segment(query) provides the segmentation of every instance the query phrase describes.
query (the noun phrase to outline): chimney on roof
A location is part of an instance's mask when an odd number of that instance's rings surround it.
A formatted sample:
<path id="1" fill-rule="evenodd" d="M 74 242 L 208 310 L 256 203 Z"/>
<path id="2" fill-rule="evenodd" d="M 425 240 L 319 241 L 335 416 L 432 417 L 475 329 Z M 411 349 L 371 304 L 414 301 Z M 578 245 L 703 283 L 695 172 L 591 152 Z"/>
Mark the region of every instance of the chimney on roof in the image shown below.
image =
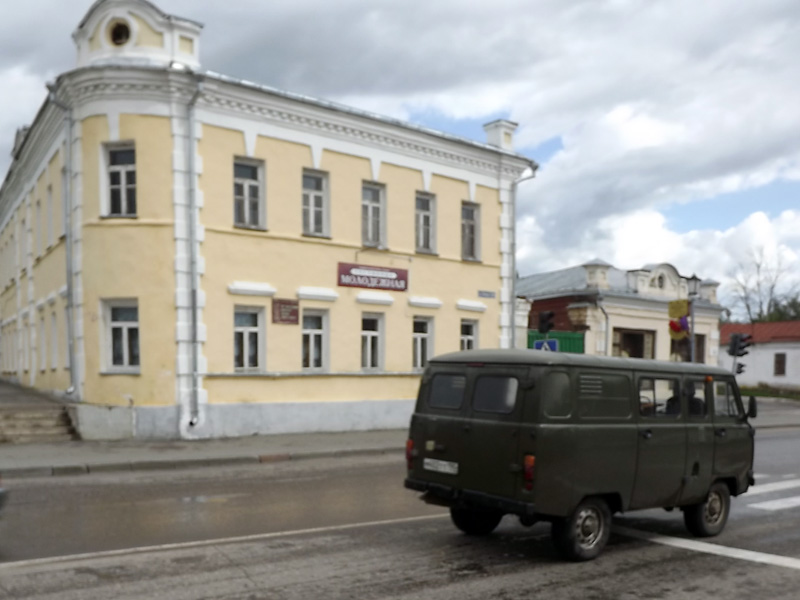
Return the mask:
<path id="1" fill-rule="evenodd" d="M 519 124 L 503 119 L 499 119 L 483 125 L 487 138 L 487 144 L 509 151 L 513 149 L 513 135 Z"/>

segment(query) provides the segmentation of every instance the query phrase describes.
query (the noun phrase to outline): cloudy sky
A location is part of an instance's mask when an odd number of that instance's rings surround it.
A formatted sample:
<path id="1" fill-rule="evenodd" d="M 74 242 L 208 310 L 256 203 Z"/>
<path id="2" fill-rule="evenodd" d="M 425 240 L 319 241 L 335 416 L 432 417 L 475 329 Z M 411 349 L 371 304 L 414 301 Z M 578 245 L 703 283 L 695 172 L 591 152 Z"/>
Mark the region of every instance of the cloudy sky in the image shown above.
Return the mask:
<path id="1" fill-rule="evenodd" d="M 488 3 L 459 0 L 271 0 L 240 0 L 224 3 L 189 0 L 155 0 L 163 11 L 205 23 L 201 57 L 205 69 L 351 105 L 484 142 L 483 123 L 501 117 L 518 122 L 516 149 L 542 165 L 535 180 L 521 186 L 518 208 L 518 265 L 521 275 L 567 267 L 598 257 L 626 270 L 655 262 L 670 262 L 682 273 L 720 280 L 723 301 L 728 301 L 730 275 L 759 251 L 786 270 L 785 285 L 800 283 L 800 4 L 795 0 L 494 0 Z M 15 128 L 30 122 L 45 96 L 45 82 L 75 65 L 71 35 L 93 0 L 30 0 L 18 3 L 4 2 L 0 33 L 0 172 L 5 173 Z"/>

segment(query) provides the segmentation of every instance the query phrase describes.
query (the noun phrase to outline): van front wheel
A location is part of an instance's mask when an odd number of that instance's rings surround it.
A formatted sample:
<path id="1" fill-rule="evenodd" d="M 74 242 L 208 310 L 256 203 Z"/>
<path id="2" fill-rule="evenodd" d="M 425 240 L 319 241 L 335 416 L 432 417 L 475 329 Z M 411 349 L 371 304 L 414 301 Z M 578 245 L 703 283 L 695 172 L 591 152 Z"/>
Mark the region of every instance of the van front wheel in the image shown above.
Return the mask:
<path id="1" fill-rule="evenodd" d="M 610 536 L 611 526 L 611 512 L 606 502 L 600 498 L 588 498 L 579 505 L 571 516 L 554 521 L 552 525 L 551 535 L 556 548 L 563 557 L 575 561 L 583 561 L 592 560 L 600 554 L 606 545 Z"/>
<path id="2" fill-rule="evenodd" d="M 686 507 L 684 511 L 684 521 L 689 532 L 698 537 L 710 537 L 719 534 L 725 526 L 730 510 L 730 492 L 726 484 L 717 482 L 712 485 L 704 502 Z"/>
<path id="3" fill-rule="evenodd" d="M 465 508 L 452 507 L 450 510 L 451 514 L 451 518 L 456 527 L 468 535 L 481 536 L 487 535 L 493 532 L 500 522 L 503 516 L 502 512 L 491 510 L 480 510 Z"/>

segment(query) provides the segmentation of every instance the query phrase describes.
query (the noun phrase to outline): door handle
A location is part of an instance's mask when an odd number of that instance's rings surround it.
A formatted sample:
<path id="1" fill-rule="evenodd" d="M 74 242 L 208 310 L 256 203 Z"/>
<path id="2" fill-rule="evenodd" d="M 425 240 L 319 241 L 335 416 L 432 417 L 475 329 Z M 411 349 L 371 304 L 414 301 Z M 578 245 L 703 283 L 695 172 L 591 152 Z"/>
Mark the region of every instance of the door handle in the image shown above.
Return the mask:
<path id="1" fill-rule="evenodd" d="M 652 430 L 648 429 L 641 432 L 642 439 L 643 438 L 647 440 L 647 439 L 651 439 L 653 434 L 652 435 Z"/>

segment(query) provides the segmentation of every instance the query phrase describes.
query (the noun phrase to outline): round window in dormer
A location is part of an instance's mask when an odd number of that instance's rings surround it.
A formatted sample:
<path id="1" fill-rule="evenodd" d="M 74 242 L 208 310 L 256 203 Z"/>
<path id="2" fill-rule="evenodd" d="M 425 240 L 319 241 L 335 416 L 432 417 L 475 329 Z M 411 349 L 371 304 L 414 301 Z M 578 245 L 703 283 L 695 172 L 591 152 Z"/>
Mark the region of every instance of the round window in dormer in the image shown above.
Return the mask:
<path id="1" fill-rule="evenodd" d="M 111 41 L 115 46 L 123 46 L 130 40 L 131 32 L 128 23 L 121 21 L 113 22 L 110 27 L 109 33 Z"/>

